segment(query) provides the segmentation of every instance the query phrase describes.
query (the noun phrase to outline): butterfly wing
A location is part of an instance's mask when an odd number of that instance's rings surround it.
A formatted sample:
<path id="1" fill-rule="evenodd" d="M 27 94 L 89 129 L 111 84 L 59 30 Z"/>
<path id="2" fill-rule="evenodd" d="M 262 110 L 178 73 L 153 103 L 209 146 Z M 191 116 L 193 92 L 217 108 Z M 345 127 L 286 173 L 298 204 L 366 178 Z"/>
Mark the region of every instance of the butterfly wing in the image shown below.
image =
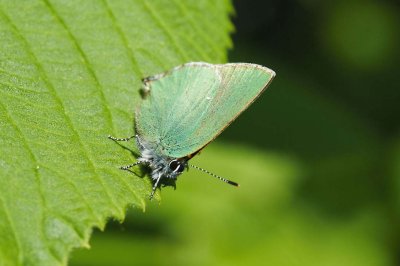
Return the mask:
<path id="1" fill-rule="evenodd" d="M 165 155 L 176 158 L 188 156 L 202 148 L 214 139 L 242 112 L 256 99 L 272 80 L 275 74 L 272 70 L 258 65 L 242 63 L 236 63 L 220 65 L 215 65 L 204 63 L 188 63 L 163 74 L 149 82 L 150 91 L 148 96 L 143 101 L 136 113 L 136 126 L 137 134 L 147 142 L 151 143 Z"/>

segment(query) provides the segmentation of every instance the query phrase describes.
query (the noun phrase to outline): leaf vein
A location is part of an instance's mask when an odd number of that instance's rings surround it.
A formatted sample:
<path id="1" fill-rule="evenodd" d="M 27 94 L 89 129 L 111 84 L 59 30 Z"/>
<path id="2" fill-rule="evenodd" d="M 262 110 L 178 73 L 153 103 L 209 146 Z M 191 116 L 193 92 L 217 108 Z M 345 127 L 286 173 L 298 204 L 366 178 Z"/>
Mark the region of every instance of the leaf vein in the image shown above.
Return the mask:
<path id="1" fill-rule="evenodd" d="M 92 170 L 103 189 L 105 193 L 108 197 L 116 209 L 119 210 L 118 205 L 114 201 L 106 187 L 101 177 L 97 172 L 92 160 L 80 136 L 74 126 L 72 122 L 70 117 L 66 114 L 64 106 L 61 100 L 46 74 L 44 69 L 35 55 L 30 46 L 29 43 L 19 31 L 17 27 L 12 23 L 10 19 L 7 18 L 10 24 L 13 28 L 15 33 L 20 39 L 29 54 L 39 73 L 42 77 L 49 91 L 59 106 L 62 111 L 60 112 L 64 115 L 66 122 L 69 126 L 74 136 L 76 136 L 78 142 L 80 147 L 82 147 L 82 151 L 86 154 L 90 166 Z"/>
<path id="2" fill-rule="evenodd" d="M 70 117 L 66 114 L 64 106 L 54 87 L 50 82 L 46 82 L 54 97 L 57 101 L 62 109 L 67 122 L 77 139 L 83 151 L 87 156 L 88 161 L 93 172 L 99 181 L 109 199 L 116 209 L 119 210 L 118 206 L 105 185 L 100 175 L 97 171 L 93 160 L 90 155 L 73 123 Z M 99 89 L 101 98 L 104 104 L 105 101 L 104 95 L 100 87 L 98 80 L 94 74 L 93 70 L 88 66 L 90 65 L 85 55 L 67 26 L 58 14 L 47 0 L 43 0 L 46 5 L 49 9 L 52 14 L 58 21 L 66 31 L 67 34 L 71 41 L 75 46 L 84 61 L 89 73 L 93 77 L 96 84 Z M 37 65 L 41 69 L 42 75 L 46 76 L 45 72 L 36 57 L 32 53 Z M 106 104 L 106 111 L 108 118 L 109 122 L 111 118 L 111 114 Z"/>
<path id="3" fill-rule="evenodd" d="M 1 194 L 0 197 L 0 204 L 4 207 L 1 209 L 3 209 L 6 215 L 5 217 L 10 225 L 11 231 L 16 242 L 17 247 L 18 261 L 21 262 L 23 257 L 21 245 L 21 243 L 17 234 L 17 230 L 16 229 L 13 221 L 9 212 L 9 210 L 3 199 L 1 198 Z"/>
<path id="4" fill-rule="evenodd" d="M 91 206 L 86 199 L 82 194 L 74 182 L 71 182 L 69 178 L 65 177 L 64 174 L 58 172 L 44 165 L 40 165 L 40 167 L 46 169 L 51 172 L 60 177 L 64 179 L 66 183 L 70 184 L 78 195 L 83 201 L 93 216 L 96 217 L 98 224 L 102 224 L 103 222 L 96 214 Z M 68 223 L 72 224 L 71 225 L 77 233 L 81 238 L 82 239 L 84 239 L 84 235 L 81 233 L 80 233 L 78 229 L 76 229 L 72 222 L 68 219 Z M 65 220 L 68 218 L 62 217 Z"/>
<path id="5" fill-rule="evenodd" d="M 159 26 L 166 34 L 166 35 L 170 40 L 172 44 L 173 42 L 173 46 L 178 54 L 182 59 L 182 60 L 187 61 L 189 60 L 187 55 L 184 50 L 183 51 L 179 45 L 178 47 L 178 44 L 172 34 L 169 30 L 167 26 L 154 10 L 154 8 L 150 5 L 148 1 L 144 0 L 146 1 L 143 1 L 143 5 L 150 15 Z"/>
<path id="6" fill-rule="evenodd" d="M 212 40 L 207 33 L 206 35 L 204 31 L 197 26 L 198 24 L 194 22 L 191 16 L 188 16 L 188 12 L 185 5 L 180 1 L 173 0 L 176 6 L 177 5 L 180 12 L 186 18 L 189 23 L 199 34 L 208 44 L 210 46 L 211 46 L 213 51 L 218 54 L 220 53 L 219 49 L 217 47 L 216 43 L 212 41 Z M 212 58 L 201 49 L 199 49 L 196 41 L 194 41 L 194 44 L 196 44 L 196 48 L 201 54 L 205 58 L 211 59 Z M 191 40 L 192 45 L 193 44 L 193 40 Z"/>
<path id="7" fill-rule="evenodd" d="M 22 144 L 25 148 L 29 156 L 32 160 L 33 165 L 37 165 L 37 160 L 34 155 L 26 139 L 19 128 L 13 121 L 7 109 L 2 102 L 0 102 L 0 106 L 4 111 L 7 120 L 17 133 L 20 140 L 21 139 Z M 45 198 L 43 192 L 41 188 L 41 179 L 38 171 L 35 168 L 34 172 L 35 178 L 37 182 L 38 186 L 40 199 L 43 203 L 44 209 L 46 209 L 46 205 Z M 43 227 L 44 224 L 44 214 L 42 210 L 40 217 L 40 219 Z M 42 237 L 45 238 L 43 232 L 44 231 L 41 231 Z M 14 232 L 15 236 L 17 236 L 17 232 L 15 229 Z M 22 252 L 21 247 L 20 245 L 19 247 L 21 251 Z M 17 240 L 17 243 L 19 243 L 19 240 Z M 22 256 L 22 253 L 21 254 L 20 256 Z"/>
<path id="8" fill-rule="evenodd" d="M 64 20 L 59 15 L 55 9 L 50 3 L 48 0 L 42 0 L 45 2 L 52 14 L 62 26 L 65 30 L 69 38 L 72 42 L 75 47 L 83 60 L 83 62 L 88 71 L 89 75 L 93 78 L 95 84 L 99 92 L 100 98 L 103 104 L 107 121 L 108 121 L 112 129 L 112 131 L 114 131 L 113 124 L 113 120 L 112 115 L 107 103 L 106 98 L 104 94 L 98 78 L 96 74 L 84 52 L 79 44 L 77 40 L 66 24 Z"/>
<path id="9" fill-rule="evenodd" d="M 49 2 L 48 0 L 44 0 L 53 15 L 63 27 L 66 31 L 69 37 L 78 51 L 82 58 L 86 67 L 87 67 L 89 73 L 93 78 L 100 93 L 101 99 L 104 105 L 106 111 L 107 119 L 110 123 L 110 126 L 113 132 L 115 132 L 114 125 L 112 121 L 112 117 L 110 109 L 108 107 L 106 99 L 101 87 L 100 83 L 89 61 L 84 52 L 80 46 L 77 40 L 72 33 L 68 27 L 65 22 L 59 15 L 53 6 Z M 125 37 L 119 28 L 115 20 L 115 18 L 111 10 L 108 6 L 106 2 L 103 2 L 105 5 L 108 13 L 112 20 L 117 32 L 118 32 L 122 39 L 125 45 L 128 50 L 128 52 L 131 52 L 128 45 Z M 140 70 L 136 62 L 134 55 L 130 53 L 130 58 L 135 70 L 140 74 Z M 135 191 L 131 187 L 124 179 L 122 179 L 125 184 L 137 199 L 139 199 L 139 197 Z M 96 173 L 96 167 L 93 167 L 93 168 Z M 91 162 L 93 166 L 95 165 Z M 115 203 L 115 207 L 117 207 Z"/>
<path id="10" fill-rule="evenodd" d="M 133 69 L 139 77 L 140 78 L 142 78 L 142 73 L 139 66 L 133 51 L 130 47 L 129 44 L 128 39 L 127 39 L 125 34 L 121 27 L 120 27 L 114 14 L 110 6 L 108 5 L 107 0 L 102 0 L 103 4 L 112 22 L 117 33 L 120 37 L 126 49 L 127 49 L 131 64 L 132 64 Z"/>

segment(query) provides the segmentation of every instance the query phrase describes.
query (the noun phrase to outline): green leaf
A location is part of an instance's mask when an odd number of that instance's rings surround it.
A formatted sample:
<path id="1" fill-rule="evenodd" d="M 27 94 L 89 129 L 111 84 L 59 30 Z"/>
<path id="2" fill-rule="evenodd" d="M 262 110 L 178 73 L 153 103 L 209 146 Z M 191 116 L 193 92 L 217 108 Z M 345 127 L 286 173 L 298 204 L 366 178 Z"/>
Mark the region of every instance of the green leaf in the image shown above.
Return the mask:
<path id="1" fill-rule="evenodd" d="M 66 265 L 68 253 L 73 247 L 88 246 L 88 241 L 93 227 L 104 228 L 107 218 L 123 219 L 128 205 L 144 209 L 146 199 L 151 189 L 149 178 L 143 178 L 118 170 L 118 166 L 131 163 L 135 158 L 130 153 L 106 138 L 108 134 L 125 137 L 133 134 L 133 113 L 139 98 L 140 78 L 160 72 L 187 61 L 225 62 L 226 51 L 231 45 L 229 34 L 232 28 L 229 18 L 232 8 L 228 1 L 125 1 L 62 1 L 0 0 L 0 224 L 0 265 Z"/>

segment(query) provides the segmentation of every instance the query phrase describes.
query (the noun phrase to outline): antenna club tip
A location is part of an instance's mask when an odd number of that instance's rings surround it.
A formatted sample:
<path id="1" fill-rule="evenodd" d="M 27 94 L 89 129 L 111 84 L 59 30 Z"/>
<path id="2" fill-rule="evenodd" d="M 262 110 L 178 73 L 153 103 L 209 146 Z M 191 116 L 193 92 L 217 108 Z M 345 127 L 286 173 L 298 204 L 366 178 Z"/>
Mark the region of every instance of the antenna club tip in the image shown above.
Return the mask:
<path id="1" fill-rule="evenodd" d="M 235 182 L 228 180 L 227 179 L 227 183 L 236 187 L 239 187 L 239 184 Z"/>

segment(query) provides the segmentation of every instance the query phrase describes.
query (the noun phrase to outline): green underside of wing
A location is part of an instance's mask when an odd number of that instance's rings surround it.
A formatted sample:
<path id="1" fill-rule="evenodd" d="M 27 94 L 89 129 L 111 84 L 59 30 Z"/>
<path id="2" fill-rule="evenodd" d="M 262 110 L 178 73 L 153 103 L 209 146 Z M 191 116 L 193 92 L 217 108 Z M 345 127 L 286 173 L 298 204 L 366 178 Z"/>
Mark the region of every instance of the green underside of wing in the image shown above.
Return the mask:
<path id="1" fill-rule="evenodd" d="M 147 98 L 143 100 L 142 104 L 137 112 L 136 121 L 137 133 L 146 141 L 153 144 L 155 148 L 160 150 L 164 155 L 177 158 L 184 157 L 193 153 L 205 146 L 223 131 L 263 90 L 269 83 L 273 77 L 273 72 L 259 66 L 248 64 L 231 64 L 221 65 L 199 64 L 189 64 L 172 71 L 166 75 L 150 83 L 150 92 Z"/>

